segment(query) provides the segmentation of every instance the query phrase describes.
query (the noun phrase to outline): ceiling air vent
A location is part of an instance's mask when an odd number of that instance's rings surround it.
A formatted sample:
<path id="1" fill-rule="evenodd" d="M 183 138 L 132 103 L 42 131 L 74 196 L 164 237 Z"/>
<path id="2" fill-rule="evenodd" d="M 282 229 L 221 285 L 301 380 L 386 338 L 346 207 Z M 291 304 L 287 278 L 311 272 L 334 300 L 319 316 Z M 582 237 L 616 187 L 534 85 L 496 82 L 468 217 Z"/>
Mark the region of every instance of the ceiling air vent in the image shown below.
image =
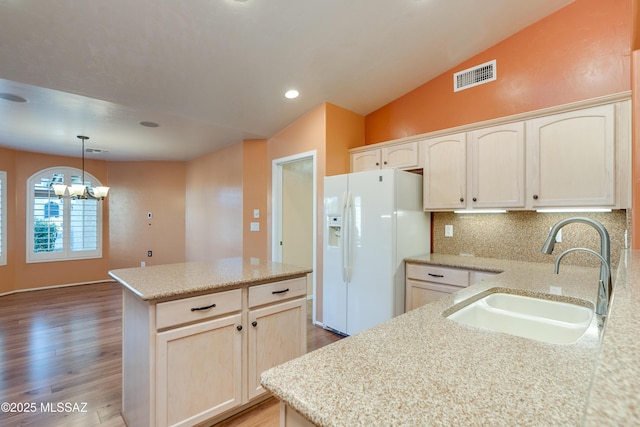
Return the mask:
<path id="1" fill-rule="evenodd" d="M 109 153 L 109 150 L 96 148 L 86 148 L 85 151 L 87 153 L 97 153 L 95 154 Z"/>
<path id="2" fill-rule="evenodd" d="M 455 92 L 482 84 L 496 80 L 496 59 L 465 70 L 458 72 L 454 74 L 454 92 Z"/>

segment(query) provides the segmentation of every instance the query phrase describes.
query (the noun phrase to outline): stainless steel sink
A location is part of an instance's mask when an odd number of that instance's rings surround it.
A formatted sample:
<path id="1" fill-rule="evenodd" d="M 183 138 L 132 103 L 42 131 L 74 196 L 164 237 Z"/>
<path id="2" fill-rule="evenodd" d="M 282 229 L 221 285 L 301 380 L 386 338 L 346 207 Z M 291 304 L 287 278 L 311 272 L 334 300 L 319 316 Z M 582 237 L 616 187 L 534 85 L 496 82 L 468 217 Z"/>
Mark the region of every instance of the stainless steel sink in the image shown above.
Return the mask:
<path id="1" fill-rule="evenodd" d="M 594 309 L 581 305 L 537 297 L 527 296 L 501 292 L 493 292 L 470 303 L 464 301 L 453 307 L 454 311 L 447 315 L 448 319 L 468 325 L 554 344 L 572 344 L 582 337 L 592 323 L 594 316 Z"/>

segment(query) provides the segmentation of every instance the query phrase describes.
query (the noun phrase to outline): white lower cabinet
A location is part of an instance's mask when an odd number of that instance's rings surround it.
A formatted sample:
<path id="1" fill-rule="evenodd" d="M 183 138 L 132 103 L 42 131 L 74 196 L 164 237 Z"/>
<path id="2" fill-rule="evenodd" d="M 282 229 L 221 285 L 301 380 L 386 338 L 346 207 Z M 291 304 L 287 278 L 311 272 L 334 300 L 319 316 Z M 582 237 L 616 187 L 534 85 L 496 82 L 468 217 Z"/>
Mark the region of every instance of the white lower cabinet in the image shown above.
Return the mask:
<path id="1" fill-rule="evenodd" d="M 260 383 L 260 376 L 262 372 L 306 353 L 306 312 L 305 308 L 306 298 L 300 298 L 294 300 L 249 311 L 248 352 L 249 374 L 249 380 L 248 396 L 250 400 L 266 392 Z"/>
<path id="2" fill-rule="evenodd" d="M 123 293 L 123 415 L 129 427 L 191 426 L 216 422 L 264 398 L 267 392 L 260 386 L 260 375 L 265 370 L 306 353 L 306 276 L 155 304 L 144 301 L 128 290 Z"/>
<path id="3" fill-rule="evenodd" d="M 241 314 L 220 318 L 158 333 L 157 337 L 156 402 L 157 426 L 190 426 L 214 417 L 242 403 L 242 331 L 238 330 L 242 322 Z"/>
<path id="4" fill-rule="evenodd" d="M 250 287 L 248 298 L 248 340 L 247 349 L 248 371 L 248 399 L 250 400 L 260 396 L 266 392 L 260 384 L 260 374 L 266 370 L 306 353 L 306 280 L 302 279 L 289 280 Z"/>
<path id="5" fill-rule="evenodd" d="M 410 311 L 421 306 L 437 300 L 457 291 L 497 274 L 497 273 L 436 266 L 416 263 L 406 263 L 406 311 Z"/>

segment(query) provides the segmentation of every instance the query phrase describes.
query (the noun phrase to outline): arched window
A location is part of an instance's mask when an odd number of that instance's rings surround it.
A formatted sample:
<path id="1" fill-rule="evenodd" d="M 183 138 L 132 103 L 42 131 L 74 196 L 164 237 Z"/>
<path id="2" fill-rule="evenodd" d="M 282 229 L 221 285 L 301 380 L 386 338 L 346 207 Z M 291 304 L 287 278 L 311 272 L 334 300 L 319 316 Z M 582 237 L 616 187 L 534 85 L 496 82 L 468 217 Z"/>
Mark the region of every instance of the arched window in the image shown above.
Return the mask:
<path id="1" fill-rule="evenodd" d="M 54 167 L 37 172 L 27 180 L 27 263 L 99 258 L 102 256 L 102 202 L 90 199 L 57 198 L 51 184 L 62 183 L 69 185 L 82 183 L 82 170 L 70 167 Z M 85 171 L 85 184 L 94 187 L 102 185 L 97 179 Z"/>

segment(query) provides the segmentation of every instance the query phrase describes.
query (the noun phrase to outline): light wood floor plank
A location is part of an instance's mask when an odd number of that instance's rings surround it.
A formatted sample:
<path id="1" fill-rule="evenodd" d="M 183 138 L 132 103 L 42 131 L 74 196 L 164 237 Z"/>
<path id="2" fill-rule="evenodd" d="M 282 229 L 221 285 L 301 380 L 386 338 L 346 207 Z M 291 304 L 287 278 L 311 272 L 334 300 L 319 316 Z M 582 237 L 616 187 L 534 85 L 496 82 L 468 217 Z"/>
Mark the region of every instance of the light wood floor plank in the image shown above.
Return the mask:
<path id="1" fill-rule="evenodd" d="M 121 285 L 113 283 L 98 284 L 27 292 L 0 297 L 0 402 L 35 405 L 36 412 L 0 412 L 0 426 L 59 427 L 124 427 L 125 423 L 120 415 L 122 394 L 122 346 Z M 219 426 L 266 427 L 279 425 L 279 402 L 272 398 L 224 422 Z M 311 351 L 342 338 L 312 324 L 308 315 L 307 330 L 307 348 Z M 57 404 L 83 405 L 86 401 L 85 412 L 72 412 L 58 411 Z"/>

